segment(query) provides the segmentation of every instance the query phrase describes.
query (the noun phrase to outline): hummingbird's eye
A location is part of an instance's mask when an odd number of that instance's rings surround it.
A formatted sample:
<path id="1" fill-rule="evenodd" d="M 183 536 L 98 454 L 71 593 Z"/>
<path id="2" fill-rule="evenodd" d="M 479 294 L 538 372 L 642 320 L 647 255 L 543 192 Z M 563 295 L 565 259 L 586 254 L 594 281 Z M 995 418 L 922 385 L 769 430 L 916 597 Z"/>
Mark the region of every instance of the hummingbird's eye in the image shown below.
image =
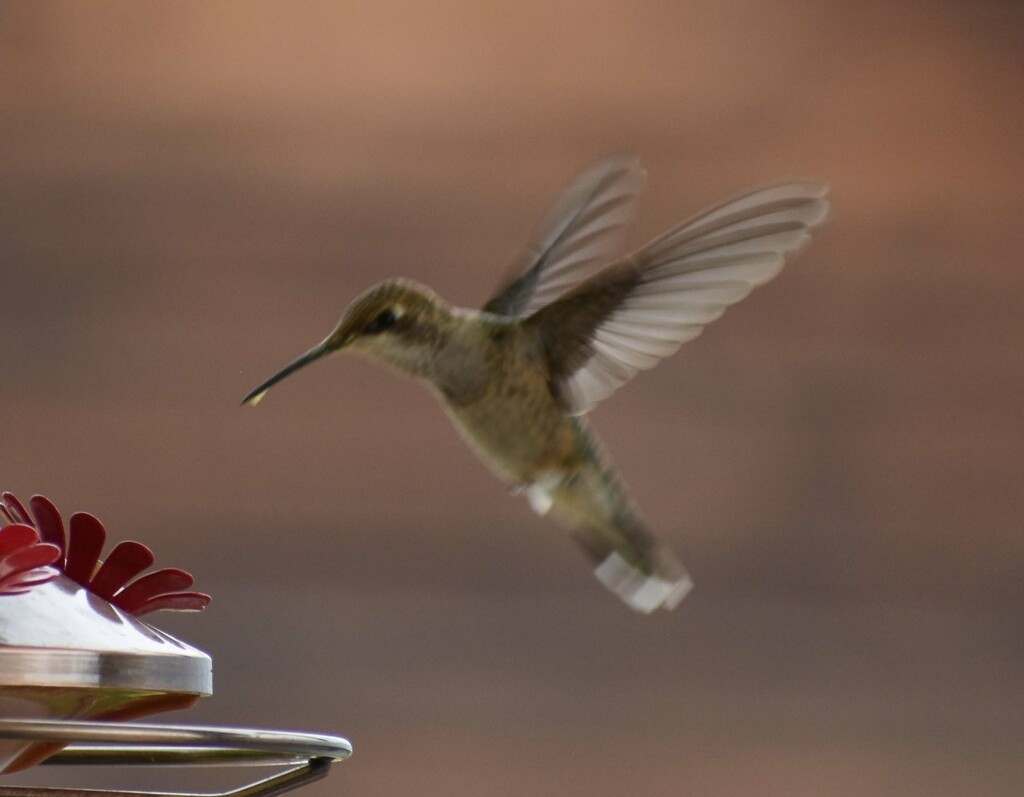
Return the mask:
<path id="1" fill-rule="evenodd" d="M 364 330 L 364 334 L 377 334 L 393 327 L 396 323 L 398 317 L 392 308 L 387 308 L 379 313 Z"/>

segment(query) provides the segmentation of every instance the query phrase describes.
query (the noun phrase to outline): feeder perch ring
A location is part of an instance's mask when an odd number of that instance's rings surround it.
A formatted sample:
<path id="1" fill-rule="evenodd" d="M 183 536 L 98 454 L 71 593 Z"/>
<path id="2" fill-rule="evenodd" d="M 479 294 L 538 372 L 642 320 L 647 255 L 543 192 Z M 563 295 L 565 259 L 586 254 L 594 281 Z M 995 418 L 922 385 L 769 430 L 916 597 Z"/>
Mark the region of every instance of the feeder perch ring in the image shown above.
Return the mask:
<path id="1" fill-rule="evenodd" d="M 45 761 L 43 765 L 168 766 L 291 766 L 289 770 L 234 790 L 203 797 L 270 797 L 325 777 L 332 763 L 344 760 L 352 754 L 352 746 L 347 739 L 328 735 L 245 728 L 122 722 L 92 722 L 73 720 L 40 720 L 0 719 L 0 738 L 37 742 L 68 742 L 69 746 Z M 192 792 L 132 792 L 66 788 L 0 786 L 0 797 L 157 797 L 202 797 Z"/>

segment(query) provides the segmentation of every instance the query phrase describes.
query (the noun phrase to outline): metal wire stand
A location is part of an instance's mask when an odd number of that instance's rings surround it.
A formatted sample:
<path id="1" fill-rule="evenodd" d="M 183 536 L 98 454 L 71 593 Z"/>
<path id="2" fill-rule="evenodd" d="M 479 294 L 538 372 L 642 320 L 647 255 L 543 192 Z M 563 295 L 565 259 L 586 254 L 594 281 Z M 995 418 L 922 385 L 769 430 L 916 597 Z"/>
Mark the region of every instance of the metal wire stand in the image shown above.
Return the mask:
<path id="1" fill-rule="evenodd" d="M 348 758 L 352 752 L 352 745 L 344 738 L 324 735 L 240 728 L 84 721 L 0 719 L 0 738 L 39 742 L 70 742 L 69 746 L 43 763 L 56 765 L 217 766 L 288 766 L 288 770 L 231 791 L 216 793 L 126 791 L 45 787 L 0 786 L 0 797 L 199 797 L 271 797 L 325 777 L 333 763 Z"/>

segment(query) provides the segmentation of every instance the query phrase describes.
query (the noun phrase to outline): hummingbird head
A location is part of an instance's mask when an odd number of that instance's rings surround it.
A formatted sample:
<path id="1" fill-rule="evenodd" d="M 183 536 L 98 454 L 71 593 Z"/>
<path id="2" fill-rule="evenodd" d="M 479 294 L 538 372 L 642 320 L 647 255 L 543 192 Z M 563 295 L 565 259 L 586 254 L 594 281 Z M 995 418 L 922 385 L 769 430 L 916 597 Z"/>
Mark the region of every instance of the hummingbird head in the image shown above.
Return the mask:
<path id="1" fill-rule="evenodd" d="M 260 401 L 267 390 L 290 374 L 316 360 L 342 350 L 347 350 L 391 365 L 411 375 L 426 375 L 437 351 L 446 337 L 445 320 L 451 316 L 443 301 L 428 288 L 406 280 L 394 279 L 376 285 L 353 301 L 332 333 L 320 343 L 270 377 L 249 393 L 241 403 L 255 405 Z"/>

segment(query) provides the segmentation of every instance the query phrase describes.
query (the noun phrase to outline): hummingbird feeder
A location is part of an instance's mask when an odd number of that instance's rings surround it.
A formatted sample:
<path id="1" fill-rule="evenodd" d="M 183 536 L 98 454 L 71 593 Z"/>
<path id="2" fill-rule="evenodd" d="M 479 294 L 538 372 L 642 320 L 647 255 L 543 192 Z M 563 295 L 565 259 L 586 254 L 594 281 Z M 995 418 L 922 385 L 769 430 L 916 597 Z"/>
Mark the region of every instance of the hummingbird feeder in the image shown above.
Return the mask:
<path id="1" fill-rule="evenodd" d="M 145 573 L 155 562 L 151 549 L 135 541 L 120 542 L 101 560 L 107 534 L 101 522 L 86 512 L 72 515 L 66 528 L 57 508 L 44 496 L 34 496 L 26 507 L 11 493 L 0 495 L 0 777 L 42 763 L 77 764 L 275 764 L 291 769 L 228 794 L 275 794 L 324 776 L 332 763 L 351 755 L 351 744 L 339 737 L 245 729 L 163 725 L 122 722 L 189 707 L 212 692 L 212 661 L 208 655 L 138 618 L 160 610 L 200 611 L 210 603 L 209 595 L 191 590 L 193 577 L 182 569 L 164 568 Z M 79 797 L 83 790 L 0 786 L 0 797 Z"/>

